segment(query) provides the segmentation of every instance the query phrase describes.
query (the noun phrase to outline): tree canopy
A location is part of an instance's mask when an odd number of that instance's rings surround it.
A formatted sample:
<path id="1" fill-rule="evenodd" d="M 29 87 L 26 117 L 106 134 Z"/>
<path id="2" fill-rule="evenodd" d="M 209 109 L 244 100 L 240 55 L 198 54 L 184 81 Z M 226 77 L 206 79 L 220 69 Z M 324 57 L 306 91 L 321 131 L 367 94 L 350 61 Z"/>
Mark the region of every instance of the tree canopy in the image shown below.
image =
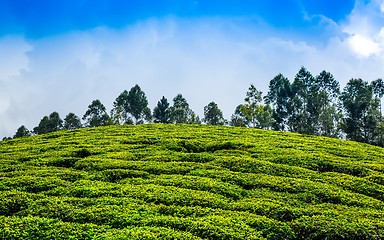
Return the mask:
<path id="1" fill-rule="evenodd" d="M 150 121 L 152 116 L 151 117 L 151 112 L 148 107 L 148 103 L 147 98 L 145 94 L 137 84 L 131 88 L 129 92 L 125 90 L 117 97 L 113 105 L 114 105 L 115 112 L 118 112 L 118 109 L 121 108 L 122 115 L 126 123 L 128 123 L 132 121 L 131 117 L 133 117 L 135 124 L 141 124 L 145 121 Z"/>
<path id="2" fill-rule="evenodd" d="M 95 99 L 97 100 L 93 100 L 91 104 L 89 105 L 87 110 L 82 119 L 85 120 L 86 124 L 87 127 L 91 127 L 106 126 L 110 121 L 110 119 L 106 111 L 106 109 L 104 105 L 99 101 L 101 100 Z"/>
<path id="3" fill-rule="evenodd" d="M 211 102 L 206 106 L 204 108 L 204 117 L 203 121 L 207 124 L 212 125 L 224 125 L 226 122 L 223 116 L 223 115 L 222 111 L 218 108 L 218 106 L 215 102 Z"/>
<path id="4" fill-rule="evenodd" d="M 252 83 L 247 91 L 243 103 L 238 104 L 229 122 L 225 120 L 223 113 L 218 107 L 214 100 L 204 107 L 204 124 L 221 125 L 227 124 L 232 126 L 251 127 L 263 129 L 272 129 L 280 131 L 288 131 L 306 134 L 348 139 L 380 146 L 384 146 L 384 127 L 381 106 L 381 100 L 384 95 L 384 82 L 380 78 L 369 83 L 360 79 L 351 79 L 341 92 L 339 84 L 331 73 L 324 71 L 320 72 L 317 76 L 313 76 L 305 67 L 301 67 L 292 82 L 282 74 L 276 75 L 269 83 L 269 92 L 264 96 Z M 103 126 L 113 124 L 117 125 L 124 124 L 139 124 L 152 122 L 159 123 L 168 123 L 201 124 L 200 118 L 190 107 L 188 102 L 181 93 L 174 96 L 172 107 L 164 95 L 157 103 L 152 114 L 148 106 L 148 101 L 144 92 L 137 84 L 129 90 L 124 90 L 114 101 L 110 116 L 107 114 L 105 106 L 98 100 L 92 101 L 83 117 L 84 123 L 73 113 L 68 113 L 63 122 L 57 112 L 53 112 L 48 116 L 44 116 L 31 133 L 25 126 L 21 126 L 14 135 L 15 138 L 35 134 L 42 134 L 57 131 L 64 129 L 71 130 L 78 128 Z M 4 136 L 3 140 L 10 139 Z"/>
<path id="5" fill-rule="evenodd" d="M 155 123 L 170 123 L 170 116 L 171 118 L 170 112 L 168 100 L 163 96 L 158 102 L 156 107 L 154 109 L 153 114 L 153 118 Z"/>

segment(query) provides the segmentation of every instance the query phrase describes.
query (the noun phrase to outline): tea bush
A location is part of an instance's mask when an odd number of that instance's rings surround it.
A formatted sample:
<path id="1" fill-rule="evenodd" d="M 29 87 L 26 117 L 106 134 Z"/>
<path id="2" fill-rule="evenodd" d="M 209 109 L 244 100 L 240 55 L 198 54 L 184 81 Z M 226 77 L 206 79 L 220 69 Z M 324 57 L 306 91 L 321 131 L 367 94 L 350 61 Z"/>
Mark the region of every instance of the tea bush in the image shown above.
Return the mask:
<path id="1" fill-rule="evenodd" d="M 0 141 L 0 239 L 380 239 L 384 238 L 384 151 L 379 147 L 348 141 L 290 133 L 244 128 L 202 125 L 164 124 L 112 126 L 64 131 L 4 141 Z"/>

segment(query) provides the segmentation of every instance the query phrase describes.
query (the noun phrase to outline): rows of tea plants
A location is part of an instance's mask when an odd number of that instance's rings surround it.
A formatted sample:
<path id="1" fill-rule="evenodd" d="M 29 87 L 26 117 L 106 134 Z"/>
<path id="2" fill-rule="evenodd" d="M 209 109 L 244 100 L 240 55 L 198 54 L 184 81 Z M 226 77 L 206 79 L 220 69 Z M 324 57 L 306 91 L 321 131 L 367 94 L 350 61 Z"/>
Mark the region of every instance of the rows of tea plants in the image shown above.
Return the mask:
<path id="1" fill-rule="evenodd" d="M 0 239 L 380 239 L 384 238 L 384 150 L 378 147 L 349 141 L 256 129 L 199 125 L 148 124 L 133 126 L 113 126 L 54 132 L 49 134 L 14 139 L 0 142 Z"/>

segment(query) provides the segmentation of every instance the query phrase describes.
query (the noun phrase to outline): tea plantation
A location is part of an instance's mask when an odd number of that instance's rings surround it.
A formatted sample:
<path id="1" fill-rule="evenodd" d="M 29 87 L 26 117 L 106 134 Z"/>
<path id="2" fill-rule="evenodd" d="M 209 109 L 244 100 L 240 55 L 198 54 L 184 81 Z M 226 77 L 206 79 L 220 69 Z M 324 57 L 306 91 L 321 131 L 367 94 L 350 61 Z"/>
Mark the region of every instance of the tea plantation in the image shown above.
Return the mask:
<path id="1" fill-rule="evenodd" d="M 197 125 L 176 125 L 149 124 L 134 126 L 114 126 L 63 131 L 0 142 L 0 239 L 384 239 L 384 149 L 370 145 L 341 140 L 288 133 L 244 128 Z"/>

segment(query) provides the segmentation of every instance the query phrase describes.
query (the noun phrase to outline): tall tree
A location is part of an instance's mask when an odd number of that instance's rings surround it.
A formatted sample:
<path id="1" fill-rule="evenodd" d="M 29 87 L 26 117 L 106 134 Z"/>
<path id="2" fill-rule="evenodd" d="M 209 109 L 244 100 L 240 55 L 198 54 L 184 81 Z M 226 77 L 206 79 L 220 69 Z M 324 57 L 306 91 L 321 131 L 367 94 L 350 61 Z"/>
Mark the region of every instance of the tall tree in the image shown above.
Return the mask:
<path id="1" fill-rule="evenodd" d="M 255 86 L 252 83 L 246 94 L 246 98 L 244 99 L 245 103 L 240 110 L 242 111 L 242 112 L 246 117 L 249 122 L 252 126 L 252 127 L 256 127 L 257 121 L 256 114 L 257 116 L 259 109 L 260 111 L 260 106 L 259 104 L 262 100 L 262 92 L 257 90 Z"/>
<path id="2" fill-rule="evenodd" d="M 79 117 L 73 113 L 69 113 L 64 119 L 64 126 L 63 124 L 64 129 L 68 130 L 72 130 L 81 128 L 82 126 L 81 122 Z"/>
<path id="3" fill-rule="evenodd" d="M 271 115 L 272 111 L 269 106 L 265 108 L 266 107 L 261 104 L 262 100 L 262 92 L 257 90 L 255 86 L 252 83 L 246 94 L 246 98 L 244 99 L 245 103 L 241 106 L 240 111 L 245 115 L 248 124 L 255 128 L 259 128 L 266 129 L 270 128 L 272 123 L 270 114 Z"/>
<path id="4" fill-rule="evenodd" d="M 168 100 L 163 96 L 158 102 L 156 107 L 154 109 L 153 114 L 154 122 L 157 123 L 170 123 L 170 113 Z"/>
<path id="5" fill-rule="evenodd" d="M 262 129 L 270 129 L 274 124 L 274 120 L 272 116 L 273 112 L 272 108 L 268 105 L 260 105 L 258 109 L 256 117 L 257 121 L 256 127 Z"/>
<path id="6" fill-rule="evenodd" d="M 58 112 L 52 112 L 49 116 L 49 124 L 50 132 L 54 132 L 57 131 L 62 130 L 63 126 L 63 121 L 60 117 Z"/>
<path id="7" fill-rule="evenodd" d="M 50 132 L 49 128 L 50 122 L 50 121 L 48 117 L 49 116 L 44 116 L 43 119 L 40 120 L 39 125 L 34 128 L 33 131 L 36 134 L 44 134 Z"/>
<path id="8" fill-rule="evenodd" d="M 133 124 L 133 121 L 130 119 L 127 120 L 124 116 L 124 109 L 122 105 L 116 107 L 111 110 L 111 124 L 114 125 L 132 124 Z"/>
<path id="9" fill-rule="evenodd" d="M 381 117 L 378 108 L 378 101 L 373 96 L 373 90 L 371 85 L 360 79 L 351 79 L 347 84 L 342 93 L 341 98 L 346 116 L 343 120 L 342 128 L 346 134 L 348 139 L 372 144 L 377 144 L 381 129 L 379 127 L 379 118 Z"/>
<path id="10" fill-rule="evenodd" d="M 128 113 L 128 104 L 129 106 L 128 97 L 128 91 L 126 90 L 124 90 L 115 100 L 113 104 L 114 107 L 111 112 L 111 115 L 114 116 L 117 114 L 119 115 L 116 124 L 121 124 L 119 123 L 123 120 L 119 119 L 121 118 L 125 119 L 122 121 L 127 122 L 131 121 L 131 120 Z"/>
<path id="11" fill-rule="evenodd" d="M 221 111 L 218 106 L 215 102 L 211 102 L 206 106 L 204 108 L 204 117 L 203 121 L 207 124 L 212 125 L 224 125 L 225 123 L 225 119 L 224 119 L 222 111 Z"/>
<path id="12" fill-rule="evenodd" d="M 147 98 L 137 83 L 135 86 L 131 88 L 128 93 L 126 90 L 117 97 L 114 103 L 114 108 L 117 109 L 122 106 L 123 110 L 123 117 L 125 118 L 126 122 L 130 122 L 130 117 L 133 117 L 135 124 L 139 124 L 144 123 L 144 120 L 149 121 L 151 120 L 151 112 L 148 107 L 148 103 Z"/>
<path id="13" fill-rule="evenodd" d="M 288 124 L 288 118 L 292 112 L 291 99 L 291 85 L 288 79 L 281 74 L 279 74 L 269 82 L 269 91 L 265 99 L 265 103 L 272 105 L 273 109 L 272 116 L 274 120 L 273 125 L 273 129 L 279 131 L 283 131 L 287 128 Z"/>
<path id="14" fill-rule="evenodd" d="M 53 112 L 48 116 L 44 116 L 42 120 L 40 122 L 38 126 L 33 129 L 34 133 L 39 134 L 44 134 L 46 133 L 58 131 L 62 129 L 63 125 L 63 120 L 62 120 L 57 112 Z"/>
<path id="15" fill-rule="evenodd" d="M 18 128 L 14 136 L 12 137 L 15 138 L 13 139 L 22 137 L 26 136 L 30 136 L 31 134 L 29 130 L 23 125 L 22 126 Z"/>
<path id="16" fill-rule="evenodd" d="M 341 113 L 337 102 L 340 94 L 340 90 L 339 83 L 336 81 L 331 73 L 323 71 L 315 78 L 315 82 L 311 89 L 310 89 L 312 101 L 312 108 L 309 114 L 311 114 L 313 124 L 316 128 L 314 134 L 323 136 L 332 137 L 339 137 L 339 130 L 338 125 L 341 118 Z"/>
<path id="17" fill-rule="evenodd" d="M 108 114 L 107 114 L 105 106 L 98 99 L 93 101 L 92 101 L 82 119 L 86 121 L 86 125 L 87 127 L 91 127 L 106 126 L 110 122 Z"/>
<path id="18" fill-rule="evenodd" d="M 315 106 L 313 103 L 313 99 L 311 95 L 315 81 L 315 79 L 309 71 L 308 72 L 303 66 L 296 75 L 291 87 L 292 91 L 292 113 L 289 119 L 289 124 L 291 131 L 299 133 L 310 134 L 314 135 L 316 128 L 314 124 L 314 118 L 316 117 L 310 114 L 315 111 Z"/>
<path id="19" fill-rule="evenodd" d="M 384 129 L 383 119 L 382 110 L 381 100 L 384 95 L 384 83 L 382 79 L 378 79 L 374 81 L 371 84 L 374 96 L 375 96 L 379 105 L 380 118 L 379 119 L 380 137 L 379 144 L 377 145 L 384 146 L 384 139 L 383 135 Z"/>
<path id="20" fill-rule="evenodd" d="M 200 122 L 199 118 L 195 114 L 189 107 L 189 105 L 187 101 L 182 95 L 183 94 L 178 94 L 177 96 L 173 98 L 173 105 L 174 106 L 170 107 L 171 121 L 172 122 L 176 124 L 178 123 L 197 124 Z"/>
<path id="21" fill-rule="evenodd" d="M 148 103 L 147 98 L 145 94 L 137 84 L 128 92 L 128 96 L 127 101 L 128 101 L 127 112 L 131 114 L 134 118 L 135 120 L 135 124 L 143 123 L 145 121 L 143 120 L 150 121 L 151 119 L 151 112 L 149 108 L 148 107 Z"/>
<path id="22" fill-rule="evenodd" d="M 229 124 L 232 126 L 241 127 L 246 127 L 248 125 L 248 121 L 244 113 L 240 111 L 242 110 L 240 109 L 244 106 L 241 104 L 237 106 L 234 112 L 234 114 L 232 114 L 231 119 Z"/>

